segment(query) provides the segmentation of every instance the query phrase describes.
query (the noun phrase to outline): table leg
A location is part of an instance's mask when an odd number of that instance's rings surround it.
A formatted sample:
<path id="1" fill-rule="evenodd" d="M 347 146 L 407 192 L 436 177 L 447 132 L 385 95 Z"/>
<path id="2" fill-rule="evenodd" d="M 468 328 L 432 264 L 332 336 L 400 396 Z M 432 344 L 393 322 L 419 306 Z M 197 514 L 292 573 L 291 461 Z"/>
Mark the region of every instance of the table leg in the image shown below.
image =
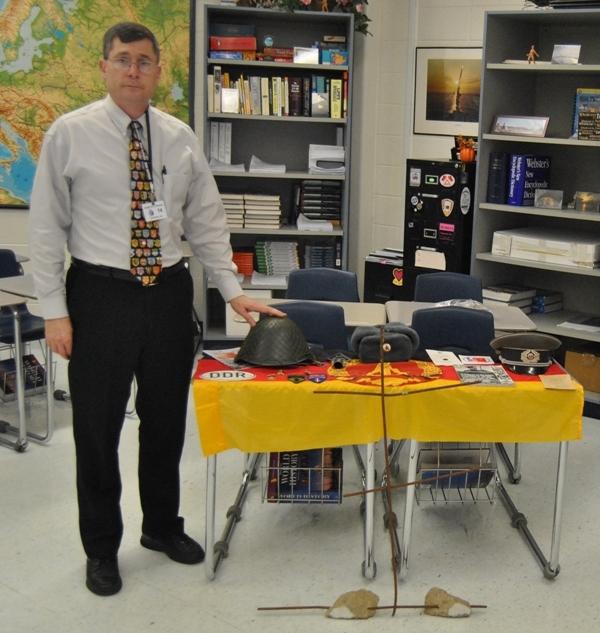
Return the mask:
<path id="1" fill-rule="evenodd" d="M 533 535 L 529 529 L 526 516 L 519 511 L 499 479 L 497 483 L 499 494 L 511 518 L 511 525 L 520 531 L 527 542 L 542 568 L 544 576 L 549 579 L 554 579 L 561 569 L 558 563 L 564 489 L 566 474 L 566 464 L 568 448 L 568 442 L 562 440 L 559 444 L 559 450 L 554 508 L 550 558 L 548 561 Z"/>
<path id="2" fill-rule="evenodd" d="M 376 564 L 374 558 L 373 544 L 374 540 L 374 493 L 367 493 L 364 500 L 365 504 L 364 521 L 364 559 L 362 565 L 362 573 L 365 578 L 373 579 L 376 575 Z M 375 445 L 371 443 L 366 445 L 366 490 L 373 490 L 375 483 Z"/>
<path id="3" fill-rule="evenodd" d="M 217 455 L 212 455 L 207 458 L 206 502 L 205 517 L 205 570 L 207 579 L 212 581 L 215 577 L 214 545 L 215 539 L 215 515 L 216 487 Z"/>
<path id="4" fill-rule="evenodd" d="M 559 444 L 559 452 L 557 470 L 557 478 L 553 519 L 553 527 L 551 545 L 551 552 L 550 559 L 544 572 L 547 577 L 554 577 L 558 574 L 560 569 L 559 562 L 559 552 L 561 532 L 563 504 L 563 499 L 566 476 L 566 469 L 568 450 L 568 442 L 564 441 Z"/>
<path id="5" fill-rule="evenodd" d="M 404 517 L 402 545 L 401 553 L 402 559 L 402 563 L 400 567 L 400 573 L 401 577 L 406 577 L 408 569 L 408 561 L 412 523 L 412 519 L 415 497 L 415 486 L 411 485 L 406 487 L 406 497 Z M 419 442 L 415 440 L 411 440 L 409 448 L 409 463 L 407 477 L 407 481 L 411 482 L 416 480 L 417 462 Z"/>

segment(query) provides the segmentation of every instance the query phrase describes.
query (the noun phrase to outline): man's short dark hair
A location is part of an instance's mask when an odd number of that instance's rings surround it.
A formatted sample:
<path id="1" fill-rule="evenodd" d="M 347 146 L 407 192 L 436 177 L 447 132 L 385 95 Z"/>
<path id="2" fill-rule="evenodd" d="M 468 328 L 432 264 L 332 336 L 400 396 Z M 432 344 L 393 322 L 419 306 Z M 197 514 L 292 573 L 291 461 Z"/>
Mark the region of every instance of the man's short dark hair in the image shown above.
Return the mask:
<path id="1" fill-rule="evenodd" d="M 117 38 L 122 42 L 127 43 L 134 42 L 146 39 L 150 40 L 155 54 L 160 60 L 160 50 L 158 42 L 154 34 L 148 28 L 141 24 L 130 22 L 122 22 L 114 25 L 107 30 L 103 38 L 103 58 L 108 59 L 113 40 Z"/>

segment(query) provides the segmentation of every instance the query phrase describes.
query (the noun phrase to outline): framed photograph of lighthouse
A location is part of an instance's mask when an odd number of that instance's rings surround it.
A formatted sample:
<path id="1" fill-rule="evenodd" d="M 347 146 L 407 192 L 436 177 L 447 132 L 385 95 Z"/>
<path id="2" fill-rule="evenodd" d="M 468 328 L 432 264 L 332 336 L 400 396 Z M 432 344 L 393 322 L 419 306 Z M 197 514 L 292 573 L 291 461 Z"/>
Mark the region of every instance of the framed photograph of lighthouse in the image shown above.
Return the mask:
<path id="1" fill-rule="evenodd" d="M 414 121 L 413 130 L 415 134 L 458 136 L 478 136 L 479 103 L 480 99 L 482 49 L 478 47 L 456 48 L 425 48 L 417 47 L 416 51 L 415 68 Z"/>

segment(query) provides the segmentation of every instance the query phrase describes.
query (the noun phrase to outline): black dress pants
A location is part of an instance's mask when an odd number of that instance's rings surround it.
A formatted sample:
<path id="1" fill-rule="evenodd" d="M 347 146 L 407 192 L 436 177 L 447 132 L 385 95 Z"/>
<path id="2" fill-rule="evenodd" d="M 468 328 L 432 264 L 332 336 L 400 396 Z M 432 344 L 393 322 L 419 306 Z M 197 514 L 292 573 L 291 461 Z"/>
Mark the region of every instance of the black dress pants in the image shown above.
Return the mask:
<path id="1" fill-rule="evenodd" d="M 184 439 L 187 402 L 193 361 L 192 280 L 185 268 L 148 288 L 130 281 L 97 275 L 72 265 L 67 274 L 67 301 L 73 328 L 73 347 L 69 367 L 69 382 L 73 411 L 73 424 L 76 453 L 80 535 L 86 555 L 91 558 L 115 557 L 122 538 L 123 526 L 120 508 L 121 482 L 118 457 L 119 440 L 133 377 L 137 380 L 136 408 L 139 418 L 139 457 L 138 472 L 140 499 L 143 515 L 142 532 L 156 536 L 183 530 L 183 521 L 179 516 L 179 465 Z"/>

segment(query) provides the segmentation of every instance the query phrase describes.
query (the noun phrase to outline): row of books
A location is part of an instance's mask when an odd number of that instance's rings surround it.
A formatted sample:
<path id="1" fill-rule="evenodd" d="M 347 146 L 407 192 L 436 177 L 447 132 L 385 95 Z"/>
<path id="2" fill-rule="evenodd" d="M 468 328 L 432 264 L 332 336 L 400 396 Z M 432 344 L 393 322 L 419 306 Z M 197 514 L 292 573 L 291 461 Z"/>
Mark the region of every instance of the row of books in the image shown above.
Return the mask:
<path id="1" fill-rule="evenodd" d="M 291 271 L 299 268 L 298 243 L 289 241 L 257 241 L 254 247 L 256 263 L 256 270 L 260 273 L 267 275 L 288 275 Z"/>
<path id="2" fill-rule="evenodd" d="M 222 72 L 221 66 L 213 66 L 213 73 L 207 75 L 207 107 L 209 113 L 228 113 L 269 116 L 294 116 L 342 118 L 346 116 L 348 96 L 348 73 L 344 72 L 342 78 L 330 78 L 322 75 L 304 76 L 262 76 L 258 75 L 246 76 L 241 74 L 235 79 L 227 72 Z"/>
<path id="3" fill-rule="evenodd" d="M 563 297 L 562 293 L 554 290 L 534 288 L 512 283 L 501 283 L 488 286 L 483 288 L 482 292 L 484 304 L 501 304 L 520 308 L 525 314 L 534 313 L 549 313 L 563 309 Z"/>
<path id="4" fill-rule="evenodd" d="M 221 193 L 221 197 L 225 210 L 228 225 L 232 228 L 240 228 L 275 229 L 280 227 L 281 209 L 281 201 L 279 195 L 243 193 Z"/>
<path id="5" fill-rule="evenodd" d="M 213 59 L 252 60 L 285 63 L 309 63 L 329 65 L 346 65 L 348 61 L 348 52 L 346 48 L 346 37 L 342 35 L 324 35 L 321 42 L 316 42 L 310 47 L 291 46 L 280 43 L 276 46 L 271 42 L 263 47 L 262 51 L 258 51 L 257 39 L 254 24 L 215 23 L 211 27 L 208 43 L 209 49 L 209 57 Z"/>
<path id="6" fill-rule="evenodd" d="M 537 189 L 549 189 L 551 157 L 532 154 L 514 154 L 503 152 L 490 152 L 488 168 L 487 201 L 491 203 L 521 206 L 533 206 Z"/>
<path id="7" fill-rule="evenodd" d="M 342 447 L 315 449 L 300 451 L 270 453 L 266 491 L 266 498 L 268 502 L 307 503 L 313 502 L 324 503 L 341 503 L 342 499 L 343 465 Z"/>
<path id="8" fill-rule="evenodd" d="M 304 268 L 310 268 L 322 267 L 329 268 L 341 268 L 342 260 L 342 245 L 341 240 L 336 240 L 334 244 L 310 243 L 306 243 L 304 247 Z"/>

